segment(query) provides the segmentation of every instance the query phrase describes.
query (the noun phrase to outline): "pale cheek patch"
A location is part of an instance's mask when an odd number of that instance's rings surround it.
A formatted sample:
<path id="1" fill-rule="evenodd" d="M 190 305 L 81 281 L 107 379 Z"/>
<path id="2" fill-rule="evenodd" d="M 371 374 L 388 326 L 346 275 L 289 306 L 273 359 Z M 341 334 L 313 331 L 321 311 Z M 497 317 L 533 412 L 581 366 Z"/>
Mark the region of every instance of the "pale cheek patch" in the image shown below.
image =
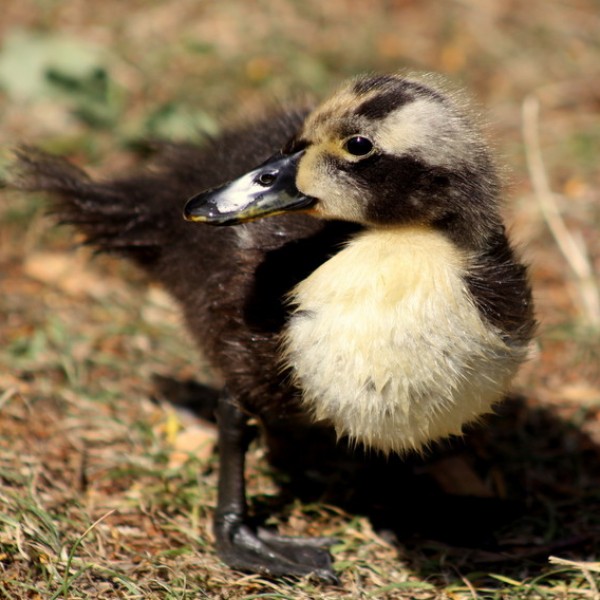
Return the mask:
<path id="1" fill-rule="evenodd" d="M 363 193 L 353 185 L 351 179 L 347 178 L 344 173 L 329 166 L 325 155 L 327 151 L 320 146 L 312 146 L 302 158 L 300 162 L 296 179 L 296 185 L 299 191 L 307 195 L 318 199 L 318 203 L 313 210 L 323 218 L 359 222 L 364 221 Z"/>
<path id="2" fill-rule="evenodd" d="M 485 325 L 467 294 L 462 280 L 465 258 L 439 234 L 425 229 L 406 229 L 392 232 L 365 232 L 298 285 L 292 296 L 299 309 L 289 324 L 284 342 L 286 359 L 304 393 L 304 402 L 315 418 L 332 423 L 339 435 L 387 453 L 417 449 L 438 438 L 460 433 L 463 425 L 490 411 L 493 404 L 501 398 L 525 353 L 525 349 L 506 346 L 498 334 Z"/>
<path id="3" fill-rule="evenodd" d="M 387 153 L 398 156 L 417 151 L 430 165 L 443 166 L 454 165 L 458 162 L 466 159 L 472 150 L 470 142 L 471 133 L 459 117 L 436 101 L 431 99 L 418 99 L 391 113 L 381 124 L 376 134 L 376 144 Z"/>

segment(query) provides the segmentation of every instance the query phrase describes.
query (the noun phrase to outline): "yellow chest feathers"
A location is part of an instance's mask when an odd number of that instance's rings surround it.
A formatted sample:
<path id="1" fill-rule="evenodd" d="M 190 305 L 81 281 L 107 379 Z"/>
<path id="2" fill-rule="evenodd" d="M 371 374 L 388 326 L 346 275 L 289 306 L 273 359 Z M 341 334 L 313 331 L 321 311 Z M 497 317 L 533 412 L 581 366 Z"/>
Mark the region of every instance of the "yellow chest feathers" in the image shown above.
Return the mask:
<path id="1" fill-rule="evenodd" d="M 489 411 L 492 404 L 501 398 L 525 353 L 525 348 L 508 347 L 493 329 L 482 320 L 462 281 L 468 258 L 437 232 L 419 227 L 363 232 L 295 288 L 292 298 L 297 307 L 284 336 L 285 358 L 303 392 L 303 401 L 315 418 L 331 422 L 339 435 L 386 452 L 418 448 L 437 438 L 461 432 L 462 425 Z"/>

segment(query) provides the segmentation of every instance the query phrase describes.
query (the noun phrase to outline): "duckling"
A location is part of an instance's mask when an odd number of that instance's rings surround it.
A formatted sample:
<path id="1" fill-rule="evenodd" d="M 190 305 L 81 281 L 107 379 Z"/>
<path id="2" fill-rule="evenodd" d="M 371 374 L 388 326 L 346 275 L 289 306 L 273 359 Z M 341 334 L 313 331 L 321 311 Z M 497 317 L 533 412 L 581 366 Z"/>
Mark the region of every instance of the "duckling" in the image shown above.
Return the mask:
<path id="1" fill-rule="evenodd" d="M 268 438 L 295 436 L 298 431 L 326 432 L 349 444 L 389 454 L 423 449 L 439 438 L 461 434 L 462 427 L 488 412 L 502 398 L 525 355 L 535 327 L 527 270 L 514 255 L 499 213 L 500 185 L 490 152 L 461 102 L 428 80 L 397 75 L 370 75 L 354 78 L 316 108 L 284 110 L 230 130 L 198 147 L 191 145 L 168 145 L 154 170 L 105 182 L 95 181 L 65 161 L 29 149 L 19 152 L 20 187 L 54 193 L 59 218 L 80 228 L 90 244 L 133 260 L 177 298 L 192 336 L 226 382 L 218 401 L 220 471 L 214 527 L 218 553 L 230 567 L 272 576 L 313 574 L 325 582 L 337 582 L 328 549 L 334 540 L 289 538 L 250 527 L 245 495 L 244 466 L 249 418 L 258 419 Z"/>

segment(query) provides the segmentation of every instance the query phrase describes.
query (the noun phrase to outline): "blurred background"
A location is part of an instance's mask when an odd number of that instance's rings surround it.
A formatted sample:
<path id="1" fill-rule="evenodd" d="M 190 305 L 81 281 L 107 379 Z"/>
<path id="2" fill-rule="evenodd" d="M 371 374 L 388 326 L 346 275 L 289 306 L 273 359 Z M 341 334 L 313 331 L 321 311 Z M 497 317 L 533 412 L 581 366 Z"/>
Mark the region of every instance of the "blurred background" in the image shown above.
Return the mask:
<path id="1" fill-rule="evenodd" d="M 450 0 L 443 2 L 407 0 L 232 0 L 217 2 L 194 0 L 68 0 L 3 0 L 0 19 L 0 173 L 17 144 L 34 144 L 63 155 L 100 176 L 140 165 L 145 142 L 158 137 L 191 142 L 275 103 L 324 97 L 346 78 L 363 72 L 430 71 L 441 73 L 471 96 L 504 171 L 507 222 L 531 270 L 540 327 L 529 361 L 515 384 L 522 401 L 506 437 L 492 438 L 499 449 L 495 474 L 485 474 L 471 457 L 446 465 L 452 493 L 468 478 L 470 495 L 485 488 L 498 497 L 531 497 L 538 525 L 515 529 L 548 542 L 576 538 L 574 557 L 594 559 L 586 532 L 600 533 L 599 463 L 600 429 L 600 2 L 595 0 Z M 0 558 L 13 583 L 34 563 L 49 586 L 69 580 L 63 552 L 117 496 L 138 507 L 146 494 L 185 530 L 192 511 L 196 533 L 210 537 L 205 504 L 214 501 L 214 478 L 177 513 L 178 500 L 162 498 L 172 481 L 186 489 L 197 481 L 183 425 L 166 407 L 147 401 L 155 392 L 150 381 L 154 373 L 210 380 L 210 372 L 199 370 L 170 301 L 132 269 L 103 257 L 90 263 L 86 251 L 74 253 L 73 233 L 52 227 L 41 198 L 0 190 L 0 385 L 2 471 L 16 495 L 0 498 Z M 350 570 L 345 581 L 357 595 L 378 590 L 381 598 L 409 576 L 402 570 L 375 577 L 359 571 L 383 551 L 381 544 L 358 524 L 366 549 L 357 574 Z M 572 595 L 594 590 L 593 569 L 573 565 Z M 524 570 L 511 572 L 513 587 L 527 584 L 545 570 L 521 565 Z M 58 526 L 52 509 L 68 502 L 77 507 L 63 519 L 74 527 Z M 191 470 L 153 472 L 150 465 L 178 462 Z M 173 542 L 153 520 L 146 529 L 159 528 L 157 545 Z M 243 592 L 229 590 L 232 598 L 263 590 L 250 582 Z M 93 504 L 81 477 L 91 480 L 99 503 Z M 113 470 L 125 460 L 136 480 Z M 323 518 L 324 527 L 342 527 L 329 512 Z M 252 475 L 265 487 L 271 485 L 257 466 Z M 113 526 L 136 529 L 141 523 L 123 519 Z M 30 514 L 51 514 L 45 528 Z M 204 572 L 218 564 L 208 549 Z M 31 495 L 33 472 L 43 492 Z M 478 597 L 474 587 L 459 583 L 469 595 Z M 503 445 L 521 448 L 517 459 Z M 144 552 L 132 541 L 128 553 Z M 19 531 L 18 522 L 28 522 L 31 529 Z M 73 500 L 73 478 L 81 491 Z M 303 514 L 298 507 L 297 524 L 301 531 Z M 2 522 L 17 528 L 2 532 Z M 143 598 L 156 592 L 140 588 Z"/>

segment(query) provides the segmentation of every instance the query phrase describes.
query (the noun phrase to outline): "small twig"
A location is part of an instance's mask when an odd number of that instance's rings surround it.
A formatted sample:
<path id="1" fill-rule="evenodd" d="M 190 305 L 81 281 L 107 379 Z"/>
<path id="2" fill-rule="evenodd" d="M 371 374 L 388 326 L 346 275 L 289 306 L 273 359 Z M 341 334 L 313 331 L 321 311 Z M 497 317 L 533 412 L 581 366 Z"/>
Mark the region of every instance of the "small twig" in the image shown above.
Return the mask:
<path id="1" fill-rule="evenodd" d="M 533 187 L 544 218 L 559 248 L 578 280 L 578 288 L 581 299 L 583 311 L 590 323 L 596 327 L 600 326 L 600 291 L 594 280 L 594 274 L 592 266 L 581 238 L 575 237 L 566 226 L 558 208 L 554 194 L 551 189 L 545 167 L 540 146 L 538 121 L 539 117 L 539 101 L 536 96 L 530 95 L 524 100 L 522 108 L 523 128 L 523 133 L 527 163 Z"/>

